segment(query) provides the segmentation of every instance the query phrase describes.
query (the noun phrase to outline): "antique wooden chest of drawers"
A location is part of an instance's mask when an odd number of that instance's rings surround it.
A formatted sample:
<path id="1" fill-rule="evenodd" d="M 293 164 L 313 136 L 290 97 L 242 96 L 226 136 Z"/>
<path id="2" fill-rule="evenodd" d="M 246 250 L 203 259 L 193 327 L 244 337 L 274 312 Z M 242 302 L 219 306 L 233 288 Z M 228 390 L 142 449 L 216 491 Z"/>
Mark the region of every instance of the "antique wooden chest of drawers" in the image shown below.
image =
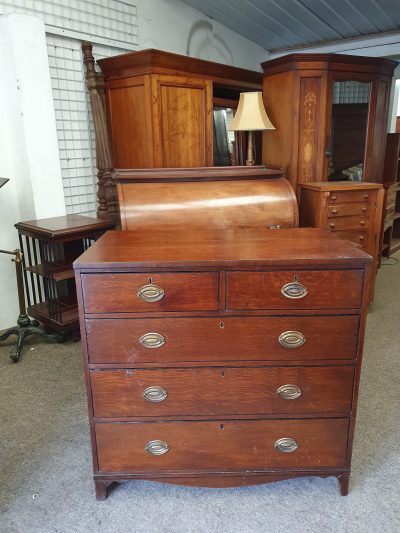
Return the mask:
<path id="1" fill-rule="evenodd" d="M 83 345 L 97 499 L 104 499 L 110 483 L 133 479 L 146 479 L 187 485 L 221 487 L 262 483 L 302 476 L 337 476 L 342 493 L 347 495 L 366 311 L 370 257 L 351 243 L 341 240 L 324 230 L 305 228 L 275 230 L 238 228 L 224 230 L 109 231 L 75 262 Z"/>
<path id="2" fill-rule="evenodd" d="M 323 228 L 335 233 L 339 237 L 354 242 L 373 258 L 373 266 L 371 270 L 370 299 L 373 300 L 375 281 L 379 258 L 382 227 L 384 192 L 382 184 L 365 182 L 359 183 L 343 181 L 334 182 L 320 182 L 301 184 L 300 213 L 300 227 L 316 227 Z"/>

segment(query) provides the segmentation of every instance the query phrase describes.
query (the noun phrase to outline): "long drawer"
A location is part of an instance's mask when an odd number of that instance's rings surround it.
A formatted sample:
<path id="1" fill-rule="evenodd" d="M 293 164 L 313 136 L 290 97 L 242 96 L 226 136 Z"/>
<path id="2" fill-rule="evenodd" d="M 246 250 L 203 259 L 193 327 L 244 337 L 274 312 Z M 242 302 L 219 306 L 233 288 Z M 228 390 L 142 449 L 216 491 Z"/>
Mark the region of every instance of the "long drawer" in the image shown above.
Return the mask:
<path id="1" fill-rule="evenodd" d="M 262 272 L 242 271 L 226 272 L 226 309 L 318 309 L 341 308 L 357 308 L 361 306 L 363 276 L 363 270 L 327 270 L 321 271 L 316 270 L 312 271 L 274 271 Z"/>
<path id="2" fill-rule="evenodd" d="M 166 311 L 218 310 L 218 273 L 210 272 L 196 272 L 194 273 L 148 273 L 138 274 L 134 273 L 100 274 L 82 274 L 82 285 L 84 297 L 84 307 L 86 313 L 102 313 Z"/>
<path id="3" fill-rule="evenodd" d="M 359 229 L 359 230 L 366 229 L 370 227 L 370 223 L 368 217 L 362 216 L 342 216 L 344 217 L 334 218 L 336 219 L 330 218 L 327 219 L 327 229 L 336 231 L 340 230 L 344 230 Z"/>
<path id="4" fill-rule="evenodd" d="M 368 215 L 369 211 L 369 204 L 366 205 L 361 203 L 360 204 L 352 203 L 345 204 L 328 206 L 328 217 L 333 218 L 345 216 L 353 216 L 360 215 L 364 216 Z"/>
<path id="5" fill-rule="evenodd" d="M 273 360 L 303 360 L 354 359 L 356 355 L 357 338 L 359 319 L 357 315 L 342 316 L 238 317 L 217 318 L 162 318 L 130 319 L 87 319 L 86 323 L 89 363 L 116 363 L 139 364 L 145 362 L 180 362 L 246 360 L 260 361 Z"/>
<path id="6" fill-rule="evenodd" d="M 189 422 L 97 423 L 95 428 L 99 466 L 99 470 L 104 472 L 133 471 L 192 471 L 203 469 L 233 470 L 238 469 L 297 468 L 301 469 L 331 467 L 341 467 L 345 465 L 348 430 L 348 419 L 334 419 L 231 421 L 221 420 L 209 422 L 201 421 Z"/>
<path id="7" fill-rule="evenodd" d="M 349 414 L 352 398 L 354 370 L 352 366 L 315 367 L 232 368 L 216 368 L 137 370 L 128 369 L 114 370 L 95 370 L 90 372 L 94 413 L 96 417 L 151 417 L 197 415 L 288 414 L 325 413 L 333 412 Z"/>

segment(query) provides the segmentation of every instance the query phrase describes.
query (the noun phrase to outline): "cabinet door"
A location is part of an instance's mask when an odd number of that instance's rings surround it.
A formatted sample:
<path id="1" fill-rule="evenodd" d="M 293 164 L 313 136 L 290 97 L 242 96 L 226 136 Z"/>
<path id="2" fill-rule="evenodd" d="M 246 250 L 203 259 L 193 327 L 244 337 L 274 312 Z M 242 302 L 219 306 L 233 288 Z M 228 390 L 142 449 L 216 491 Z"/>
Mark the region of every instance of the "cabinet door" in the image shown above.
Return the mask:
<path id="1" fill-rule="evenodd" d="M 187 77 L 157 75 L 152 77 L 154 150 L 156 167 L 185 167 L 208 166 L 212 165 L 212 92 L 211 81 Z"/>

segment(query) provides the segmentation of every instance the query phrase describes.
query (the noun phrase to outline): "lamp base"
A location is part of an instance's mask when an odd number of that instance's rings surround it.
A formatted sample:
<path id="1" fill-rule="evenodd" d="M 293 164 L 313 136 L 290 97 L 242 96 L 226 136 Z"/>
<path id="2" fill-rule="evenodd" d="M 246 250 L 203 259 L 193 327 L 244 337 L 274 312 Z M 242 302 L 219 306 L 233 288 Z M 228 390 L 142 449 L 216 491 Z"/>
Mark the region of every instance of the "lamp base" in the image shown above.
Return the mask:
<path id="1" fill-rule="evenodd" d="M 254 159 L 254 136 L 253 131 L 249 131 L 248 134 L 248 146 L 246 164 L 248 166 L 252 166 L 255 164 Z"/>

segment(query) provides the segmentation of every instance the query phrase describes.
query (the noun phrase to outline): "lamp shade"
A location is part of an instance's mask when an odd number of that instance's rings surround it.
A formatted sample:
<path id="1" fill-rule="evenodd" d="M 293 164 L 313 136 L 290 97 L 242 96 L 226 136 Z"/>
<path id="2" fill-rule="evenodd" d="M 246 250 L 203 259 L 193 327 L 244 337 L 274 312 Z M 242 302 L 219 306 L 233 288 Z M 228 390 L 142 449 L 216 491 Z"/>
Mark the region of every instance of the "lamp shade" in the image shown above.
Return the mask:
<path id="1" fill-rule="evenodd" d="M 265 110 L 263 102 L 262 93 L 260 92 L 246 92 L 240 94 L 239 104 L 230 128 L 231 130 L 242 131 L 273 130 L 275 129 Z"/>

